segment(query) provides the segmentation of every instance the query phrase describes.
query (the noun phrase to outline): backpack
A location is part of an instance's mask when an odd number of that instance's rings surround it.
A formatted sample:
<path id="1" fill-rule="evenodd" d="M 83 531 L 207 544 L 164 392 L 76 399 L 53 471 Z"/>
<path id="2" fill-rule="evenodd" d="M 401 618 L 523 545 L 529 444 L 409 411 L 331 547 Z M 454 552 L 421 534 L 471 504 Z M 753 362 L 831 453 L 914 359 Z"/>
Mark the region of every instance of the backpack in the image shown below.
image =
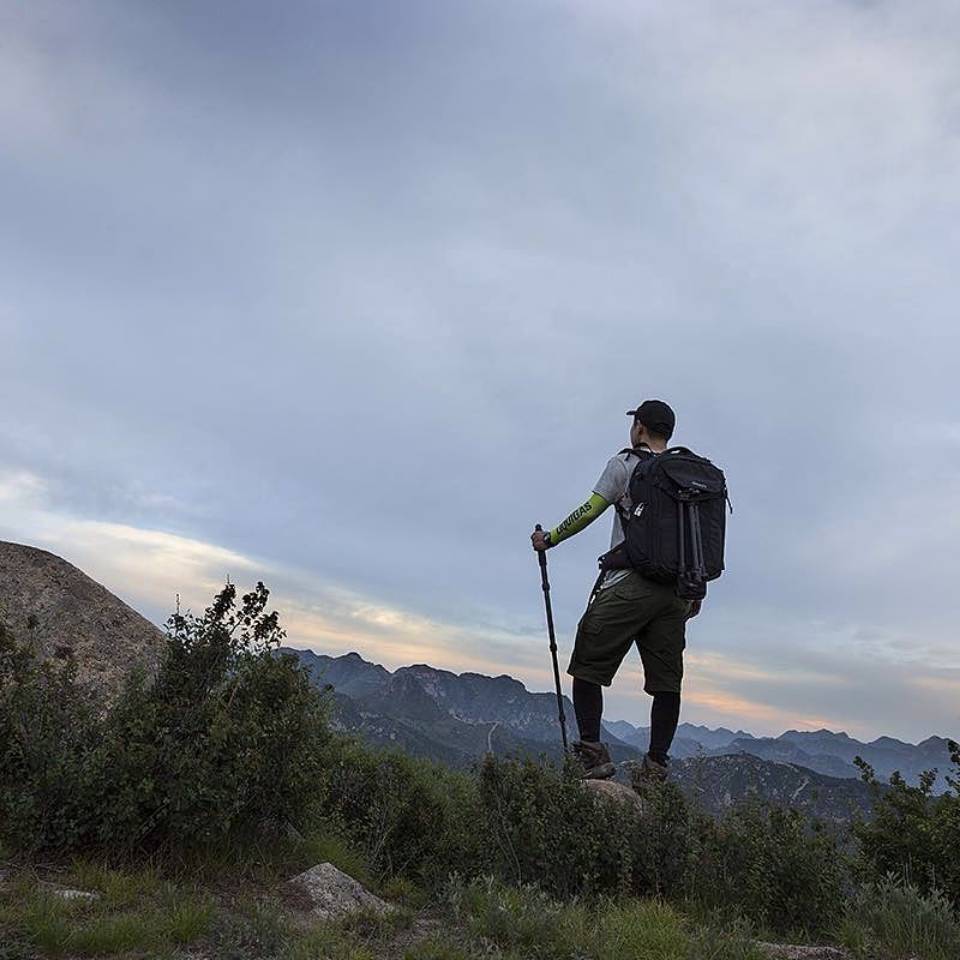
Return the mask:
<path id="1" fill-rule="evenodd" d="M 723 571 L 726 510 L 729 501 L 724 473 L 708 460 L 683 447 L 673 447 L 657 455 L 646 451 L 622 451 L 639 454 L 641 458 L 629 481 L 629 493 L 633 506 L 630 513 L 620 510 L 625 539 L 623 546 L 627 564 L 648 579 L 676 586 L 678 597 L 691 600 L 702 599 L 706 593 L 706 583 L 719 577 Z"/>

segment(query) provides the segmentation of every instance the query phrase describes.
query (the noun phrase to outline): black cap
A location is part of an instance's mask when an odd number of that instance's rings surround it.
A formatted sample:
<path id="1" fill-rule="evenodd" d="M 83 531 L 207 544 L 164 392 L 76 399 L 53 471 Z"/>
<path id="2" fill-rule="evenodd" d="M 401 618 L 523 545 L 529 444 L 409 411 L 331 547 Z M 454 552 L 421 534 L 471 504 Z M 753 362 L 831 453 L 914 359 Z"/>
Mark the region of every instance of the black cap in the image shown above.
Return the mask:
<path id="1" fill-rule="evenodd" d="M 669 405 L 660 400 L 646 400 L 634 410 L 627 411 L 627 416 L 632 416 L 650 430 L 668 439 L 672 436 L 676 421 L 675 414 Z"/>

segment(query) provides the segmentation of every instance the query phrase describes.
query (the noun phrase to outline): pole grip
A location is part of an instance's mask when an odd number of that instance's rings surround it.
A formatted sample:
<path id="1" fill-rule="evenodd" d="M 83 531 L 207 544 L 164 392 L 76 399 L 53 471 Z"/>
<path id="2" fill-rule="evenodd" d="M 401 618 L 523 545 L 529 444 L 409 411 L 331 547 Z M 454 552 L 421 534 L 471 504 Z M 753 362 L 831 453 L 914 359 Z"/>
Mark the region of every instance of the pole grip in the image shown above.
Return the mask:
<path id="1" fill-rule="evenodd" d="M 546 578 L 546 551 L 544 550 L 537 551 L 539 564 L 541 568 L 542 576 L 542 586 L 545 592 L 549 590 L 549 584 Z M 542 532 L 543 528 L 538 522 L 535 526 L 535 532 Z"/>

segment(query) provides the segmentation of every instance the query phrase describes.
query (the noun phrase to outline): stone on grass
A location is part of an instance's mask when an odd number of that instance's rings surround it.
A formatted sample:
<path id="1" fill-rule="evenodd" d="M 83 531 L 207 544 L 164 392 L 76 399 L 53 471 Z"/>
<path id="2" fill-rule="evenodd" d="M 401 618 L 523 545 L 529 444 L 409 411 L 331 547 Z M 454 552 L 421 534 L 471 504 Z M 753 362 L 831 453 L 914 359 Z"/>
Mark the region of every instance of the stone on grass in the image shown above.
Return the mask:
<path id="1" fill-rule="evenodd" d="M 92 892 L 66 888 L 53 888 L 51 892 L 55 896 L 61 899 L 69 901 L 94 901 L 99 899 L 99 894 Z"/>
<path id="2" fill-rule="evenodd" d="M 363 885 L 328 862 L 323 862 L 288 881 L 286 885 L 297 904 L 305 908 L 316 918 L 324 920 L 335 920 L 360 912 L 365 912 L 383 915 L 392 911 L 393 907 L 367 890 Z"/>
<path id="3" fill-rule="evenodd" d="M 839 948 L 828 946 L 816 946 L 777 944 L 758 942 L 757 946 L 772 960 L 849 960 L 849 953 Z"/>
<path id="4" fill-rule="evenodd" d="M 632 807 L 638 812 L 642 812 L 643 804 L 641 797 L 631 788 L 612 780 L 586 780 L 582 781 L 584 787 L 598 797 Z"/>

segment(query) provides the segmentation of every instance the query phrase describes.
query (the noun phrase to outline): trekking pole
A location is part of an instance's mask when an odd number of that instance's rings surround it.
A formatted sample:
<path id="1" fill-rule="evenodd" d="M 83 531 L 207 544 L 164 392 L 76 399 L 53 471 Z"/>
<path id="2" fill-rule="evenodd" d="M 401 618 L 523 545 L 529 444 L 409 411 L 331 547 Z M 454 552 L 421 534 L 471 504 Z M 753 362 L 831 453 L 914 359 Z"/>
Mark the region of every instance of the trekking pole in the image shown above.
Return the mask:
<path id="1" fill-rule="evenodd" d="M 568 753 L 568 746 L 557 652 L 557 648 L 550 595 L 550 587 L 548 578 L 547 567 L 546 550 L 540 550 L 538 556 L 546 614 L 546 618 L 549 637 L 549 648 L 551 653 L 558 705 L 558 712 L 564 753 Z M 542 531 L 541 524 L 536 524 L 535 531 Z"/>

